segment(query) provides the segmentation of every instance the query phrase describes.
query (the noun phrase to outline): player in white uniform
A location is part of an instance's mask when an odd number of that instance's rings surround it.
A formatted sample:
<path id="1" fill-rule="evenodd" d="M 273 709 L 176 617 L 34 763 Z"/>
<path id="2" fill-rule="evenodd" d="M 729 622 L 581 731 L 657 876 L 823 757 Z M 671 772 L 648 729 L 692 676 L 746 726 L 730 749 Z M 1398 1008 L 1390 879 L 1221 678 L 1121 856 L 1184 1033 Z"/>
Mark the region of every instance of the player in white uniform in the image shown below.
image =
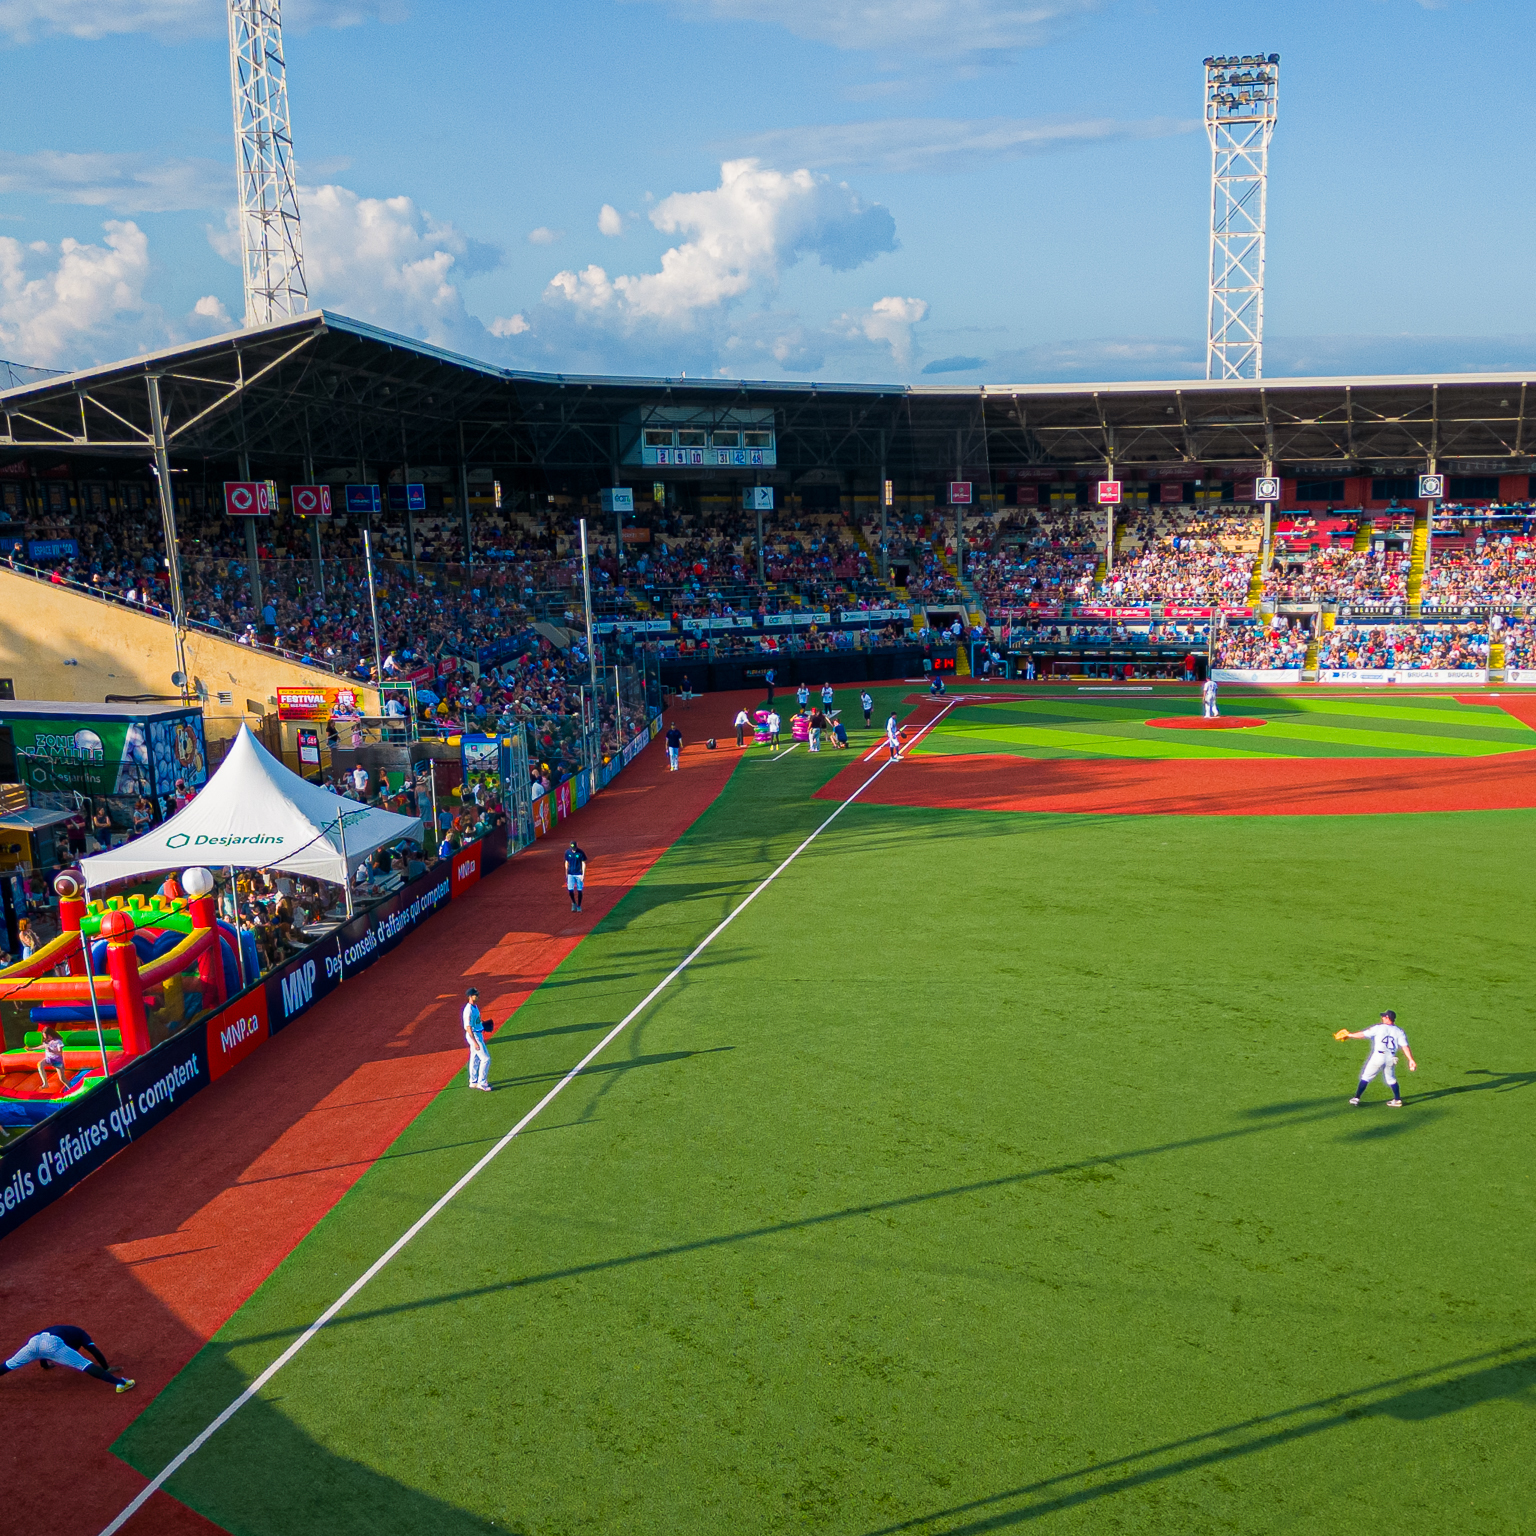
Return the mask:
<path id="1" fill-rule="evenodd" d="M 1217 701 L 1218 685 L 1214 679 L 1207 677 L 1202 686 L 1202 713 L 1204 718 L 1217 718 L 1219 713 Z"/>
<path id="2" fill-rule="evenodd" d="M 1405 1034 L 1397 1024 L 1395 1011 L 1387 1010 L 1382 1013 L 1378 1024 L 1362 1031 L 1344 1031 L 1339 1038 L 1366 1039 L 1372 1040 L 1372 1051 L 1362 1070 L 1356 1093 L 1349 1101 L 1351 1105 L 1359 1105 L 1370 1081 L 1380 1072 L 1392 1095 L 1390 1107 L 1402 1107 L 1403 1102 L 1396 1077 L 1395 1066 L 1397 1053 L 1402 1051 L 1411 1072 L 1418 1069 Z"/>

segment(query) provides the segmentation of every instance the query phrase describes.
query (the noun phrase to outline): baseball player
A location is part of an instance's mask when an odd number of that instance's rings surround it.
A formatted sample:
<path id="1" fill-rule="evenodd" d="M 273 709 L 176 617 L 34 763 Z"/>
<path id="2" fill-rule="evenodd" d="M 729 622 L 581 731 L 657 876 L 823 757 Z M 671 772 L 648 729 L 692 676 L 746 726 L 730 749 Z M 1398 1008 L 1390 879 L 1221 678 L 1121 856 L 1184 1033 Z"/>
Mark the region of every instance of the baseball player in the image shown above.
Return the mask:
<path id="1" fill-rule="evenodd" d="M 1400 1050 L 1407 1061 L 1410 1071 L 1417 1071 L 1417 1066 L 1405 1034 L 1397 1024 L 1395 1011 L 1387 1010 L 1382 1013 L 1378 1024 L 1362 1031 L 1339 1030 L 1335 1032 L 1335 1039 L 1368 1039 L 1372 1041 L 1372 1050 L 1362 1070 L 1356 1093 L 1349 1101 L 1351 1105 L 1359 1105 L 1369 1082 L 1380 1072 L 1392 1095 L 1390 1107 L 1402 1107 L 1403 1103 L 1395 1072 L 1396 1055 Z"/>
<path id="2" fill-rule="evenodd" d="M 1216 680 L 1208 676 L 1202 685 L 1202 714 L 1204 718 L 1213 719 L 1218 717 L 1217 693 L 1218 687 Z"/>
<path id="3" fill-rule="evenodd" d="M 860 704 L 863 714 L 865 728 L 870 727 L 874 702 L 867 690 L 860 693 Z"/>
<path id="4" fill-rule="evenodd" d="M 467 1000 L 462 1017 L 463 1027 L 469 1054 L 469 1088 L 492 1091 L 488 1079 L 490 1059 L 484 1040 L 484 1025 L 478 1003 L 479 994 L 476 988 L 470 987 L 466 993 Z"/>
<path id="5" fill-rule="evenodd" d="M 573 912 L 581 912 L 584 892 L 584 880 L 587 857 L 576 841 L 572 840 L 565 855 L 566 885 Z"/>
<path id="6" fill-rule="evenodd" d="M 770 710 L 767 722 L 770 739 L 770 747 L 771 753 L 777 753 L 781 742 L 781 718 L 777 711 Z"/>
<path id="7" fill-rule="evenodd" d="M 679 759 L 680 749 L 683 741 L 682 734 L 673 721 L 665 735 L 667 757 L 670 771 L 679 771 Z"/>
<path id="8" fill-rule="evenodd" d="M 75 1325 L 51 1325 L 31 1336 L 21 1348 L 0 1367 L 0 1376 L 34 1361 L 47 1371 L 56 1364 L 65 1365 L 113 1385 L 119 1394 L 130 1390 L 137 1384 L 133 1379 L 115 1374 L 87 1331 Z"/>
<path id="9" fill-rule="evenodd" d="M 824 713 L 831 714 L 834 702 L 834 691 L 829 681 L 825 681 L 822 686 L 820 693 L 821 704 Z"/>
<path id="10" fill-rule="evenodd" d="M 890 760 L 895 761 L 900 760 L 900 735 L 896 716 L 893 712 L 888 718 L 886 729 L 886 738 Z"/>

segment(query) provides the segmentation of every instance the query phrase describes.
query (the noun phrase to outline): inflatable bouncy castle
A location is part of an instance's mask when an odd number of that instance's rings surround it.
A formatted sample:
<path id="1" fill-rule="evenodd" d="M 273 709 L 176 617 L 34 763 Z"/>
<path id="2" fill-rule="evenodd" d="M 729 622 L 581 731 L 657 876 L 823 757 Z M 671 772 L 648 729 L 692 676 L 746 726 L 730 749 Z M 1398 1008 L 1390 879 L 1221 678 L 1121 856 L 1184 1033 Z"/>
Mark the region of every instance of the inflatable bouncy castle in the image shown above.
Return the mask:
<path id="1" fill-rule="evenodd" d="M 238 992 L 244 977 L 259 973 L 253 940 L 216 917 L 213 875 L 204 868 L 187 869 L 180 883 L 169 879 L 158 895 L 86 901 L 80 873 L 66 869 L 55 878 L 63 932 L 28 958 L 0 971 L 0 1018 L 5 1023 L 4 1051 L 0 1053 L 0 1125 L 29 1125 L 124 1066 L 200 1014 Z M 47 1079 L 38 1069 L 44 1058 L 44 1030 L 51 1025 L 60 1034 L 63 1049 L 62 1068 Z"/>

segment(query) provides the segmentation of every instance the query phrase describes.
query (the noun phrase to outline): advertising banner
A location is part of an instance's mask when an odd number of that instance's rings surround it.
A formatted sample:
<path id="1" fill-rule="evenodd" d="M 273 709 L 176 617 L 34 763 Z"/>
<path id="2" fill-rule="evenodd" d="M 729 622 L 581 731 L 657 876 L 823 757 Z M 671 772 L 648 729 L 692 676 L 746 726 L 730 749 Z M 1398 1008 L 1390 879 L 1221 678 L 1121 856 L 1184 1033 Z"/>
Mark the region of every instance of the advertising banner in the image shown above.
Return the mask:
<path id="1" fill-rule="evenodd" d="M 342 979 L 349 979 L 396 946 L 423 921 L 450 900 L 451 873 L 437 866 L 403 887 L 395 896 L 353 919 L 338 930 Z"/>
<path id="2" fill-rule="evenodd" d="M 321 940 L 266 978 L 266 1011 L 269 1033 L 275 1034 L 336 988 L 341 983 L 340 941 L 335 933 Z"/>
<path id="3" fill-rule="evenodd" d="M 545 794 L 533 802 L 533 821 L 535 838 L 542 837 L 551 831 L 554 823 L 551 800 L 551 796 Z"/>
<path id="4" fill-rule="evenodd" d="M 137 1136 L 151 1128 L 209 1082 L 204 1026 L 195 1026 L 155 1048 L 96 1089 L 62 1108 L 14 1144 L 0 1151 L 0 1237 L 43 1208 L 105 1162 Z"/>
<path id="5" fill-rule="evenodd" d="M 223 487 L 226 514 L 232 516 L 270 516 L 274 511 L 274 499 L 270 482 L 224 482 Z"/>
<path id="6" fill-rule="evenodd" d="M 326 485 L 294 485 L 290 487 L 291 504 L 294 514 L 303 517 L 319 517 L 328 518 L 332 516 L 332 504 L 330 486 Z"/>
<path id="7" fill-rule="evenodd" d="M 56 716 L 32 717 L 11 714 L 0 703 L 0 723 L 12 729 L 19 781 L 34 793 L 67 793 L 74 790 L 87 795 L 150 795 L 155 793 L 144 721 L 132 720 L 87 720 Z"/>
<path id="8" fill-rule="evenodd" d="M 300 688 L 279 686 L 276 690 L 279 719 L 283 721 L 328 721 L 333 718 L 347 718 L 362 713 L 363 697 L 357 689 L 345 687 L 328 687 Z"/>
<path id="9" fill-rule="evenodd" d="M 216 1081 L 269 1038 L 267 995 L 265 985 L 258 985 L 206 1021 L 209 1080 Z"/>
<path id="10" fill-rule="evenodd" d="M 1301 680 L 1301 668 L 1292 669 L 1236 669 L 1216 668 L 1211 671 L 1212 678 L 1219 683 L 1237 683 L 1257 685 L 1286 685 L 1299 684 Z"/>
<path id="11" fill-rule="evenodd" d="M 27 558 L 34 563 L 59 559 L 77 559 L 79 554 L 78 541 L 72 538 L 63 538 L 48 540 L 27 540 Z"/>
<path id="12" fill-rule="evenodd" d="M 1504 681 L 1509 684 L 1520 685 L 1536 684 L 1536 669 L 1506 668 L 1504 674 Z"/>
<path id="13" fill-rule="evenodd" d="M 569 779 L 556 786 L 554 793 L 556 817 L 557 821 L 563 821 L 569 818 L 572 812 L 572 787 Z"/>
<path id="14" fill-rule="evenodd" d="M 450 896 L 455 899 L 480 881 L 483 872 L 482 859 L 482 842 L 477 840 L 465 845 L 452 859 L 450 874 Z"/>
<path id="15" fill-rule="evenodd" d="M 1324 669 L 1319 671 L 1319 681 L 1328 684 L 1437 685 L 1452 684 L 1478 686 L 1487 683 L 1487 669 Z"/>

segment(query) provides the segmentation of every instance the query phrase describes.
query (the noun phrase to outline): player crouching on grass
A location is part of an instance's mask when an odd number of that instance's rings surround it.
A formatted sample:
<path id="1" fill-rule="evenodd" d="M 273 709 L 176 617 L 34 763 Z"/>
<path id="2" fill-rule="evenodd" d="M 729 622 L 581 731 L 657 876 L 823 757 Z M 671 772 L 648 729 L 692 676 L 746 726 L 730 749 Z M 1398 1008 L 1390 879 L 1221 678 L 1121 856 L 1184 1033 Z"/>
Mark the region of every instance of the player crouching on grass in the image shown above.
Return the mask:
<path id="1" fill-rule="evenodd" d="M 1335 1040 L 1370 1039 L 1373 1043 L 1372 1051 L 1363 1068 L 1355 1095 L 1349 1101 L 1351 1105 L 1359 1105 L 1369 1083 L 1379 1071 L 1392 1093 L 1389 1107 L 1403 1107 L 1403 1102 L 1396 1078 L 1395 1067 L 1396 1054 L 1400 1050 L 1406 1058 L 1410 1072 L 1418 1069 L 1404 1032 L 1397 1025 L 1395 1011 L 1387 1010 L 1382 1013 L 1378 1024 L 1362 1031 L 1337 1030 L 1334 1036 Z"/>

